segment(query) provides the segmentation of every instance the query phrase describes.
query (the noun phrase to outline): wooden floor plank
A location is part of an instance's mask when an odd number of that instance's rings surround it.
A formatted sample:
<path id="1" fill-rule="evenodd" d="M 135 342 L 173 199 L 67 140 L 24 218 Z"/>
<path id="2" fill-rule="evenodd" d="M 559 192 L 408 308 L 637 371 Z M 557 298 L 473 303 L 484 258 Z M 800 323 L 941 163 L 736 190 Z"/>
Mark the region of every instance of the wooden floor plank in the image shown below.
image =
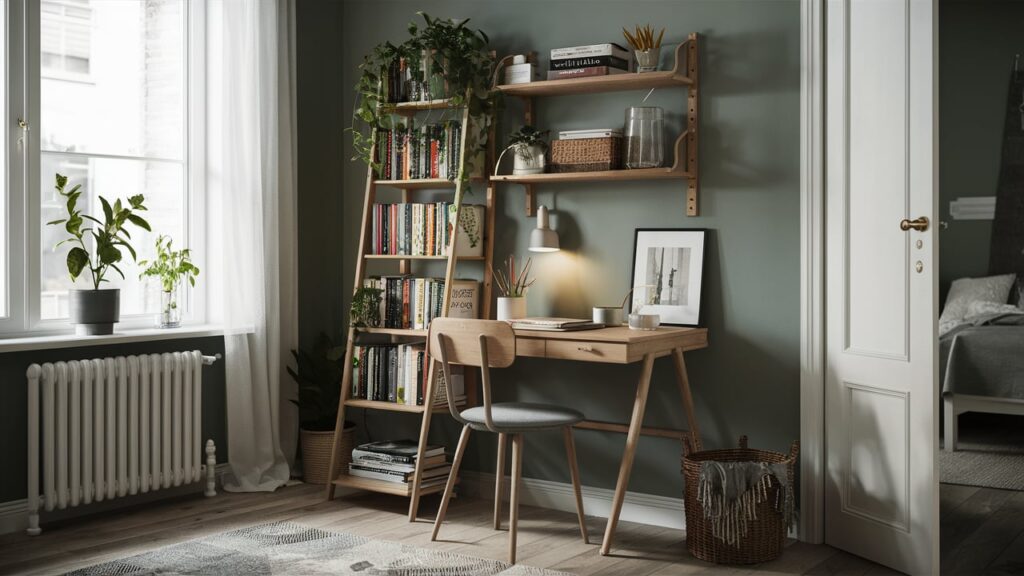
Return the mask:
<path id="1" fill-rule="evenodd" d="M 988 520 L 1015 493 L 1011 491 L 981 488 L 948 514 L 940 523 L 940 561 L 944 564 L 950 562 L 953 554 L 959 548 L 960 544 L 966 540 Z"/>
<path id="2" fill-rule="evenodd" d="M 222 494 L 215 498 L 190 497 L 44 525 L 44 534 L 34 539 L 18 533 L 0 538 L 0 573 L 52 574 L 140 553 L 159 547 L 236 528 L 274 521 L 290 521 L 331 531 L 338 531 L 425 548 L 501 560 L 507 559 L 507 521 L 504 530 L 492 530 L 492 501 L 462 498 L 453 499 L 438 542 L 430 542 L 431 524 L 439 502 L 436 495 L 423 499 L 423 518 L 411 523 L 407 521 L 407 499 L 377 494 L 348 494 L 329 502 L 323 500 L 322 486 L 299 485 L 285 487 L 274 493 L 246 494 Z M 792 544 L 778 561 L 751 567 L 715 566 L 692 558 L 686 551 L 683 531 L 621 521 L 611 556 L 600 556 L 598 542 L 583 545 L 574 513 L 521 506 L 518 558 L 522 564 L 595 576 L 618 574 L 702 574 L 723 575 L 754 574 L 797 574 L 834 567 L 842 573 L 861 573 L 875 565 L 852 557 L 825 562 L 843 554 L 826 546 Z M 599 534 L 606 522 L 601 518 L 586 519 L 591 532 Z"/>

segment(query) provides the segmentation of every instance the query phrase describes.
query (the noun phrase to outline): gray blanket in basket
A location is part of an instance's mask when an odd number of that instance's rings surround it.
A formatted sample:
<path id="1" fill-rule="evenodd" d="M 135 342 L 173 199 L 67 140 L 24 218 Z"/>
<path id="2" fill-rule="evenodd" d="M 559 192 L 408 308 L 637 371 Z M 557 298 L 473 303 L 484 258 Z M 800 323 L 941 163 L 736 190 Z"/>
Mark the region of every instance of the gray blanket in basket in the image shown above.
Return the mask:
<path id="1" fill-rule="evenodd" d="M 794 503 L 793 490 L 788 476 L 786 463 L 746 462 L 720 462 L 711 460 L 702 462 L 698 486 L 697 498 L 701 505 L 704 517 L 711 522 L 713 536 L 731 545 L 738 545 L 748 532 L 748 522 L 756 519 L 756 505 L 768 500 L 772 485 L 781 485 L 781 490 L 777 491 L 775 506 L 783 515 L 788 529 L 791 522 Z"/>

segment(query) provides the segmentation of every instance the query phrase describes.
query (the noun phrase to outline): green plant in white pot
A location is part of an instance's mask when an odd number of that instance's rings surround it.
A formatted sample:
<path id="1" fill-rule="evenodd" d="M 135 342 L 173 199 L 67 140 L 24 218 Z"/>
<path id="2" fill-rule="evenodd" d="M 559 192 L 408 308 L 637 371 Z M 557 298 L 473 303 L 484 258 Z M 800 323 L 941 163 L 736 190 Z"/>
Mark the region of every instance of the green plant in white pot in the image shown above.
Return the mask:
<path id="1" fill-rule="evenodd" d="M 126 207 L 119 198 L 112 204 L 103 197 L 99 197 L 103 212 L 103 220 L 83 213 L 76 205 L 82 193 L 80 183 L 67 190 L 67 177 L 56 173 L 56 190 L 65 199 L 68 217 L 46 223 L 50 225 L 62 225 L 70 236 L 57 244 L 55 248 L 65 244 L 73 244 L 67 255 L 67 265 L 71 280 L 75 281 L 87 271 L 93 289 L 71 289 L 69 296 L 70 321 L 76 325 L 76 335 L 99 335 L 112 333 L 114 324 L 119 321 L 119 289 L 100 289 L 101 284 L 108 281 L 105 276 L 112 269 L 124 278 L 124 274 L 118 265 L 123 259 L 121 248 L 127 249 L 134 262 L 137 254 L 129 242 L 130 234 L 125 228 L 129 223 L 147 231 L 151 231 L 150 224 L 136 213 L 145 210 L 144 195 L 131 196 Z"/>
<path id="2" fill-rule="evenodd" d="M 509 145 L 502 153 L 495 165 L 496 169 L 500 162 L 503 155 L 510 150 L 514 151 L 514 160 L 513 175 L 523 175 L 543 173 L 546 168 L 546 154 L 548 150 L 548 144 L 547 140 L 550 130 L 541 131 L 530 125 L 526 125 L 509 135 L 508 139 Z"/>
<path id="3" fill-rule="evenodd" d="M 161 293 L 160 312 L 157 317 L 157 325 L 162 328 L 176 328 L 180 326 L 181 318 L 181 304 L 180 300 L 182 281 L 187 278 L 190 285 L 194 287 L 196 278 L 199 274 L 199 268 L 192 263 L 190 249 L 186 248 L 179 250 L 173 250 L 173 241 L 169 236 L 160 235 L 155 242 L 157 256 L 153 261 L 143 260 L 139 262 L 139 266 L 145 267 L 140 274 L 140 278 L 147 277 L 159 279 Z"/>

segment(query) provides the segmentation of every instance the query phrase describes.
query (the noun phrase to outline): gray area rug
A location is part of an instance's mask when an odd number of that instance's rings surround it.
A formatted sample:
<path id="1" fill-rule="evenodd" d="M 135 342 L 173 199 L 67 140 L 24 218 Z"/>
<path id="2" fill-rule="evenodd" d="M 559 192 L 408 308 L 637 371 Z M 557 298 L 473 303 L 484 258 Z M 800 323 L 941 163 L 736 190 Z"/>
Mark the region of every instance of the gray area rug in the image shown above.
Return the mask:
<path id="1" fill-rule="evenodd" d="M 413 547 L 393 542 L 375 540 L 344 533 L 331 532 L 287 522 L 259 525 L 199 538 L 134 556 L 97 565 L 69 573 L 76 575 L 227 575 L 313 575 L 340 574 L 418 576 L 438 575 L 443 576 L 557 576 L 565 573 Z"/>
<path id="2" fill-rule="evenodd" d="M 1024 491 L 1024 416 L 1020 416 L 974 413 L 960 415 L 960 433 L 956 452 L 940 451 L 940 482 L 945 483 Z"/>

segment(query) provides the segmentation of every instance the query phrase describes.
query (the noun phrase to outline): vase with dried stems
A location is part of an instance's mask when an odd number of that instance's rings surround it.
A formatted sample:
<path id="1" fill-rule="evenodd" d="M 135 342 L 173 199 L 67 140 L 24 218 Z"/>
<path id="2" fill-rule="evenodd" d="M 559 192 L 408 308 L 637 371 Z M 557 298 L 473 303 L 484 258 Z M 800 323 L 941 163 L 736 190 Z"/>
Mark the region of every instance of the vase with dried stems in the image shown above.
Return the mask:
<path id="1" fill-rule="evenodd" d="M 515 255 L 510 255 L 504 262 L 501 268 L 496 270 L 491 268 L 492 277 L 501 295 L 497 299 L 497 319 L 506 321 L 526 317 L 526 293 L 528 289 L 536 281 L 529 276 L 532 260 L 528 257 L 521 270 L 517 271 Z"/>

